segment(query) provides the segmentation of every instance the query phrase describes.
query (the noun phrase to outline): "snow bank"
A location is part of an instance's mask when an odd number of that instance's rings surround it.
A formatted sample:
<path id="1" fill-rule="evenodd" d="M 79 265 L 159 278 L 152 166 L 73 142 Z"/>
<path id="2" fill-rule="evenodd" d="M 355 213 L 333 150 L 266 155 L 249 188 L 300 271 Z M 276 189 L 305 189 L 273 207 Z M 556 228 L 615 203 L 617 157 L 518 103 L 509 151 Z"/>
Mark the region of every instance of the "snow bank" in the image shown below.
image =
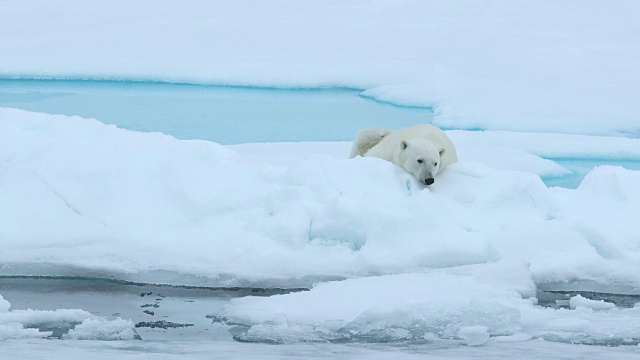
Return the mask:
<path id="1" fill-rule="evenodd" d="M 104 340 L 128 340 L 138 338 L 131 321 L 119 319 L 111 320 L 95 316 L 85 311 L 77 309 L 60 309 L 52 311 L 26 310 L 19 310 L 9 311 L 10 303 L 0 296 L 0 340 L 12 339 L 58 337 L 69 339 Z"/>
<path id="2" fill-rule="evenodd" d="M 436 124 L 444 127 L 638 136 L 640 132 L 636 114 L 636 100 L 640 94 L 639 51 L 636 34 L 640 33 L 640 4 L 633 0 L 622 0 L 611 3 L 592 1 L 512 1 L 498 4 L 492 0 L 408 1 L 324 1 L 195 1 L 186 6 L 171 0 L 149 2 L 142 0 L 89 4 L 82 0 L 47 1 L 8 1 L 0 14 L 0 48 L 9 55 L 0 58 L 0 76 L 138 79 L 241 85 L 286 87 L 347 86 L 365 89 L 363 96 L 397 104 L 434 107 Z"/>
<path id="3" fill-rule="evenodd" d="M 348 144 L 313 144 L 313 149 L 295 155 L 282 144 L 257 144 L 229 148 L 203 141 L 179 141 L 167 135 L 127 131 L 92 120 L 0 109 L 0 225 L 2 272 L 7 275 L 60 275 L 105 277 L 145 282 L 221 286 L 308 286 L 317 281 L 366 275 L 403 273 L 424 269 L 489 263 L 502 259 L 529 262 L 536 283 L 581 280 L 638 288 L 639 241 L 634 220 L 640 216 L 639 172 L 615 167 L 595 168 L 577 190 L 547 188 L 535 173 L 492 168 L 494 159 L 485 159 L 485 164 L 465 160 L 448 168 L 433 186 L 425 189 L 408 174 L 390 163 L 371 158 L 346 159 Z"/>

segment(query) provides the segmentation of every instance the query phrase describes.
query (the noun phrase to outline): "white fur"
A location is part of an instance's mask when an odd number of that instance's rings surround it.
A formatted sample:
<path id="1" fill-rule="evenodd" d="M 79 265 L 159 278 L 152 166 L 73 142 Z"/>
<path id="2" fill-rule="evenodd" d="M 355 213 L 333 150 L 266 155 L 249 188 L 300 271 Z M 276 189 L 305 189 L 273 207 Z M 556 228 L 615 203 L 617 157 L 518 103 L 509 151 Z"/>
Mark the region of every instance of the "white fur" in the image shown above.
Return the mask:
<path id="1" fill-rule="evenodd" d="M 360 131 L 356 136 L 356 141 L 354 141 L 352 147 L 351 152 L 349 158 L 353 158 L 358 155 L 363 156 L 373 147 L 379 143 L 385 136 L 393 131 L 381 128 L 369 128 Z"/>
<path id="2" fill-rule="evenodd" d="M 436 174 L 449 165 L 458 161 L 455 146 L 442 130 L 430 124 L 421 124 L 394 131 L 378 128 L 364 129 L 357 134 L 352 146 L 350 157 L 352 158 L 358 155 L 384 159 L 402 167 L 414 176 L 421 184 L 430 185 L 434 181 Z"/>

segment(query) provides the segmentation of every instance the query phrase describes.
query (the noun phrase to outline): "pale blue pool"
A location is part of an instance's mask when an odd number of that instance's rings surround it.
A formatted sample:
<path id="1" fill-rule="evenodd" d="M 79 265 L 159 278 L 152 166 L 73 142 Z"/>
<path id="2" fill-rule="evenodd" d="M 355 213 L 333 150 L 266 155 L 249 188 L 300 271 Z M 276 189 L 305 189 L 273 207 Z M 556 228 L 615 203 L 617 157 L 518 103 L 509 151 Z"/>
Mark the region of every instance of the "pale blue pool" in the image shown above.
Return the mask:
<path id="1" fill-rule="evenodd" d="M 52 80 L 17 80 L 5 79 L 0 81 L 0 106 L 57 114 L 74 115 L 98 119 L 103 122 L 131 130 L 164 132 L 180 139 L 203 139 L 225 144 L 232 144 L 252 142 L 351 140 L 357 131 L 363 128 L 377 126 L 391 128 L 397 128 L 432 121 L 432 111 L 427 108 L 402 107 L 379 103 L 359 96 L 360 90 L 341 88 L 313 89 L 278 89 L 212 86 L 153 82 Z"/>

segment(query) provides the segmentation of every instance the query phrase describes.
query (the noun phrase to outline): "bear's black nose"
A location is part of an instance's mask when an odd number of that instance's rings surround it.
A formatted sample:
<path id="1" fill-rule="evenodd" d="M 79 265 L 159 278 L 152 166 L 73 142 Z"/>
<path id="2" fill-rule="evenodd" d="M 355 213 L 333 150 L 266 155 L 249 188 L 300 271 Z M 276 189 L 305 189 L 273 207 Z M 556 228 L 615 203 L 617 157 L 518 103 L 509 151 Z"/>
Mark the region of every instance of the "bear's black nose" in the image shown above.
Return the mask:
<path id="1" fill-rule="evenodd" d="M 434 183 L 434 179 L 432 178 L 428 178 L 424 180 L 424 182 L 426 185 L 430 185 Z"/>

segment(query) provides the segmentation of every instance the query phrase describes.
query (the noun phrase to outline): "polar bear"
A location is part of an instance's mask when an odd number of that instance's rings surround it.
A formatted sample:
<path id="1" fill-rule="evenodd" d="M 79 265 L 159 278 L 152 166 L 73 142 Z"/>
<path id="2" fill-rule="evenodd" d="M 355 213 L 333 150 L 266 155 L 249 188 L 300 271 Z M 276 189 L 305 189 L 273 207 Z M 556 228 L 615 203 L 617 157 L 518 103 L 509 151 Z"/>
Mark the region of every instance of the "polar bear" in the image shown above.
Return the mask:
<path id="1" fill-rule="evenodd" d="M 429 124 L 421 124 L 393 131 L 381 128 L 371 128 L 362 130 L 357 134 L 352 146 L 350 158 L 357 156 L 377 157 L 393 163 L 403 168 L 410 173 L 421 183 L 425 185 L 433 185 L 436 174 L 447 166 L 458 161 L 455 146 L 445 133 L 437 127 Z"/>

